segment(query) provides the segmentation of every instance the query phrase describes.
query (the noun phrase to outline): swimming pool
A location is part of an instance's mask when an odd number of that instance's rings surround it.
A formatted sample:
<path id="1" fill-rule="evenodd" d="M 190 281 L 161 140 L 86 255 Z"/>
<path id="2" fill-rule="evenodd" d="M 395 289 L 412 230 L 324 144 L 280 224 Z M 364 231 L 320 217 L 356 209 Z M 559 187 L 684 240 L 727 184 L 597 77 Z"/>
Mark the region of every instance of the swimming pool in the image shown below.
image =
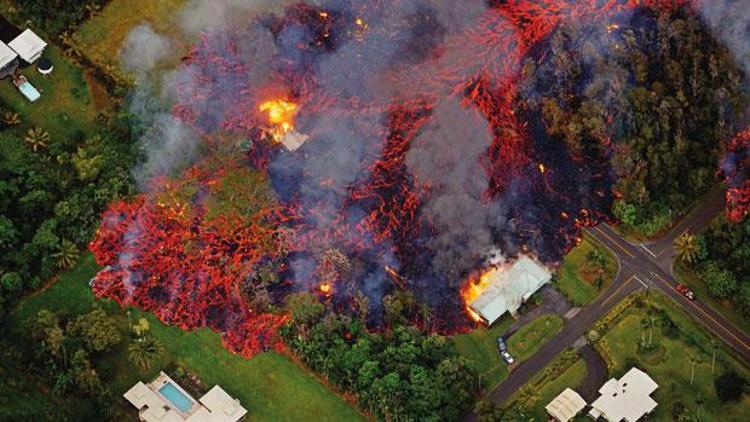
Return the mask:
<path id="1" fill-rule="evenodd" d="M 36 88 L 27 81 L 25 81 L 17 87 L 29 101 L 34 102 L 39 99 L 41 95 Z"/>
<path id="2" fill-rule="evenodd" d="M 174 386 L 171 382 L 167 382 L 166 384 L 159 389 L 159 392 L 180 410 L 186 414 L 193 406 L 194 402 L 182 392 Z"/>

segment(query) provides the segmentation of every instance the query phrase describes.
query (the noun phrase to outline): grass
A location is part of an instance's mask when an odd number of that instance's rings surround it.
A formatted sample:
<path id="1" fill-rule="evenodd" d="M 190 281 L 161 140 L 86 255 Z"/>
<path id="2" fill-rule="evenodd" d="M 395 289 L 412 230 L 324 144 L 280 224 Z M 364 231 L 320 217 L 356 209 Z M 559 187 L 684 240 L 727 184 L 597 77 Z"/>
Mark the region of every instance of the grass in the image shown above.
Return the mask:
<path id="1" fill-rule="evenodd" d="M 260 354 L 251 359 L 244 359 L 229 353 L 221 346 L 219 334 L 207 329 L 186 332 L 177 328 L 164 325 L 149 314 L 132 309 L 130 315 L 112 301 L 95 299 L 88 286 L 88 281 L 99 269 L 91 254 L 87 254 L 73 270 L 62 274 L 57 282 L 42 292 L 25 298 L 10 315 L 9 325 L 19 331 L 23 321 L 45 308 L 70 314 L 85 312 L 97 304 L 117 319 L 118 325 L 125 331 L 130 324 L 128 319 L 134 321 L 141 317 L 147 318 L 151 327 L 151 334 L 163 343 L 166 349 L 165 356 L 148 371 L 143 372 L 134 367 L 128 360 L 126 355 L 127 341 L 122 341 L 114 351 L 103 359 L 103 366 L 111 367 L 111 374 L 106 380 L 114 395 L 118 396 L 139 380 L 149 380 L 164 366 L 171 362 L 179 363 L 200 377 L 208 387 L 219 384 L 238 399 L 248 409 L 251 420 L 305 420 L 314 414 L 318 420 L 361 420 L 362 416 L 343 400 L 329 391 L 314 378 L 286 357 L 275 352 Z M 135 410 L 123 404 L 123 415 L 135 416 Z"/>
<path id="2" fill-rule="evenodd" d="M 571 388 L 575 390 L 586 378 L 587 374 L 587 368 L 585 363 L 582 359 L 578 359 L 568 366 L 555 376 L 547 376 L 551 373 L 557 373 L 554 367 L 557 363 L 553 362 L 546 366 L 543 370 L 536 374 L 524 388 L 512 396 L 505 407 L 523 406 L 527 411 L 532 420 L 540 421 L 549 419 L 545 408 L 552 400 L 567 388 Z"/>
<path id="3" fill-rule="evenodd" d="M 750 370 L 725 348 L 724 344 L 701 328 L 677 305 L 664 295 L 656 293 L 643 297 L 623 313 L 619 320 L 605 332 L 597 346 L 608 364 L 611 376 L 620 377 L 633 365 L 643 369 L 660 385 L 652 397 L 659 403 L 652 420 L 671 420 L 671 410 L 678 401 L 682 402 L 694 416 L 700 414 L 708 420 L 722 420 L 727 415 L 733 415 L 734 420 L 750 420 L 750 395 L 745 394 L 740 401 L 733 403 L 720 403 L 714 388 L 714 378 L 730 370 L 736 371 L 747 379 L 750 375 Z M 677 330 L 670 335 L 669 331 L 658 327 L 654 329 L 654 340 L 656 347 L 651 351 L 641 350 L 639 346 L 641 339 L 641 322 L 649 310 L 658 317 L 668 316 L 674 323 Z M 715 374 L 711 372 L 712 356 L 712 345 L 717 345 Z M 696 360 L 694 381 L 691 386 L 691 360 Z"/>
<path id="4" fill-rule="evenodd" d="M 508 340 L 508 352 L 516 359 L 520 362 L 529 358 L 545 343 L 562 330 L 563 324 L 563 320 L 560 316 L 553 314 L 546 314 L 535 319 L 522 327 L 511 336 Z"/>
<path id="5" fill-rule="evenodd" d="M 490 328 L 482 327 L 477 328 L 469 333 L 453 336 L 452 339 L 460 355 L 468 359 L 474 366 L 478 373 L 482 375 L 482 380 L 483 386 L 491 389 L 505 379 L 508 375 L 508 367 L 499 357 L 497 346 L 497 338 L 505 333 L 513 321 L 507 314 Z"/>
<path id="6" fill-rule="evenodd" d="M 458 335 L 451 337 L 460 355 L 468 359 L 482 376 L 482 384 L 490 390 L 508 376 L 509 368 L 499 356 L 497 345 L 497 338 L 505 333 L 513 322 L 509 316 L 505 316 L 490 328 L 480 327 L 467 334 Z M 543 315 L 521 328 L 508 339 L 508 350 L 518 363 L 525 360 L 531 356 L 547 341 L 561 330 L 563 322 L 561 318 L 555 315 Z"/>
<path id="7" fill-rule="evenodd" d="M 556 275 L 555 283 L 558 289 L 562 293 L 576 306 L 582 306 L 587 304 L 597 297 L 602 290 L 614 279 L 617 271 L 617 262 L 611 252 L 589 236 L 585 236 L 583 241 L 566 255 Z M 602 253 L 605 259 L 603 267 L 588 261 L 588 254 L 597 250 Z M 597 287 L 596 280 L 599 275 L 605 281 Z"/>
<path id="8" fill-rule="evenodd" d="M 185 0 L 169 0 L 149 1 L 145 2 L 140 0 L 111 0 L 98 15 L 87 20 L 72 37 L 73 43 L 92 61 L 104 67 L 117 78 L 122 79 L 126 76 L 120 68 L 119 53 L 128 34 L 133 27 L 142 23 L 149 23 L 157 33 L 162 33 L 175 38 L 178 30 L 174 18 L 185 3 Z M 182 47 L 174 50 L 181 51 Z"/>
<path id="9" fill-rule="evenodd" d="M 49 45 L 44 55 L 54 63 L 55 69 L 49 77 L 42 76 L 32 65 L 21 72 L 41 94 L 41 98 L 35 103 L 29 102 L 18 90 L 9 79 L 0 83 L 0 100 L 17 112 L 24 123 L 43 128 L 49 132 L 53 142 L 57 139 L 69 138 L 75 133 L 80 131 L 87 134 L 93 133 L 96 126 L 95 120 L 99 110 L 94 104 L 89 87 L 82 71 L 73 65 L 65 58 L 56 46 Z"/>
<path id="10" fill-rule="evenodd" d="M 700 278 L 696 271 L 688 267 L 677 259 L 674 266 L 674 274 L 679 281 L 691 288 L 699 299 L 728 319 L 739 328 L 746 333 L 750 333 L 750 322 L 738 309 L 738 308 L 729 301 L 724 301 L 711 295 L 706 285 Z"/>

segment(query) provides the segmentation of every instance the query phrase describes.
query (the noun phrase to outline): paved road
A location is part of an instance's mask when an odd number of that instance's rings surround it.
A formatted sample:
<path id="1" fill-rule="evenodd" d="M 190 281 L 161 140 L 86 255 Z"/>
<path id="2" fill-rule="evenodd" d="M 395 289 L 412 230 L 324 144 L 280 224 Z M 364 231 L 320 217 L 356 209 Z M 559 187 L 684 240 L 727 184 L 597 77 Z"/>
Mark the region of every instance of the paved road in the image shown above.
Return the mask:
<path id="1" fill-rule="evenodd" d="M 690 301 L 675 290 L 677 282 L 671 271 L 674 253 L 672 245 L 675 238 L 686 231 L 693 233 L 701 231 L 724 207 L 724 191 L 718 191 L 711 194 L 694 210 L 671 229 L 663 238 L 645 245 L 629 243 L 610 227 L 604 224 L 584 230 L 614 253 L 619 263 L 619 270 L 614 280 L 600 296 L 584 308 L 568 322 L 561 332 L 545 344 L 529 359 L 523 362 L 511 371 L 507 379 L 487 396 L 497 405 L 505 401 L 551 361 L 558 354 L 568 348 L 589 330 L 591 326 L 618 302 L 638 290 L 659 289 L 679 304 L 695 319 L 720 338 L 750 363 L 750 338 L 722 316 L 700 300 Z M 465 420 L 474 421 L 477 416 L 472 413 Z"/>

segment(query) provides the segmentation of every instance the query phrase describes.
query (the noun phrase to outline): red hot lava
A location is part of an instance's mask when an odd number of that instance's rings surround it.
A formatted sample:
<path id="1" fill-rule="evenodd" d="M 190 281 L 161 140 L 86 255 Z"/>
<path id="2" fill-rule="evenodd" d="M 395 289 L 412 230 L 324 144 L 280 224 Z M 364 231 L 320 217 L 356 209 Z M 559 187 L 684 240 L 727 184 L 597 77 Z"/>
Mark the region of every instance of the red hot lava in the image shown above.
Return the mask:
<path id="1" fill-rule="evenodd" d="M 354 290 L 369 294 L 376 316 L 382 295 L 395 288 L 409 289 L 448 317 L 437 328 L 443 330 L 462 329 L 469 325 L 459 293 L 463 279 L 435 272 L 433 262 L 444 255 L 433 245 L 442 234 L 430 214 L 422 213 L 425 203 L 440 204 L 441 180 L 415 180 L 408 158 L 415 142 L 430 124 L 440 120 L 440 105 L 454 99 L 486 120 L 489 135 L 484 154 L 468 167 L 486 180 L 486 190 L 475 204 L 490 221 L 486 229 L 491 242 L 509 256 L 528 251 L 553 264 L 577 241 L 580 228 L 606 219 L 612 199 L 606 185 L 606 158 L 591 158 L 593 177 L 603 180 L 602 188 L 585 195 L 576 189 L 576 165 L 583 160 L 558 146 L 535 145 L 526 119 L 517 112 L 516 102 L 522 59 L 563 20 L 607 24 L 614 15 L 638 7 L 681 7 L 682 1 L 595 0 L 491 1 L 490 7 L 451 25 L 440 22 L 462 10 L 450 9 L 452 2 L 428 7 L 406 0 L 365 2 L 329 10 L 301 3 L 287 8 L 284 16 L 262 16 L 247 28 L 206 33 L 186 58 L 174 115 L 206 134 L 219 132 L 237 134 L 249 139 L 248 167 L 269 175 L 278 200 L 249 211 L 234 199 L 231 205 L 247 212 L 216 212 L 216 199 L 241 165 L 209 160 L 190 169 L 179 181 L 157 180 L 153 191 L 130 203 L 116 203 L 107 211 L 91 248 L 100 264 L 107 266 L 92 283 L 96 294 L 152 311 L 163 321 L 189 329 L 208 326 L 223 333 L 228 348 L 248 356 L 266 347 L 280 345 L 273 332 L 285 317 L 253 311 L 243 296 L 243 283 L 256 277 L 262 266 L 271 265 L 282 275 L 274 300 L 291 290 L 316 291 L 332 299 L 335 307 L 348 308 Z M 289 152 L 273 141 L 292 127 L 311 137 L 297 152 Z M 482 267 L 485 256 L 470 256 L 473 266 L 458 269 L 464 276 Z M 453 254 L 460 254 L 472 240 L 456 233 Z M 547 156 L 558 151 L 562 158 Z"/>

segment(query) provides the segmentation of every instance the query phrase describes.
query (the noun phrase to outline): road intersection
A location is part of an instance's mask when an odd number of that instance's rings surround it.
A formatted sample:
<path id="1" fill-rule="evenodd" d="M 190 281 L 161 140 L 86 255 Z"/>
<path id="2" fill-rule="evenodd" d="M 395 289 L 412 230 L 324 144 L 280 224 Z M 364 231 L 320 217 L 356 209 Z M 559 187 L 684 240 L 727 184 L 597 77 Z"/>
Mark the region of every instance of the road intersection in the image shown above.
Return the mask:
<path id="1" fill-rule="evenodd" d="M 695 209 L 671 229 L 666 235 L 655 241 L 643 244 L 629 242 L 608 225 L 604 224 L 583 230 L 589 235 L 601 243 L 615 255 L 619 264 L 619 270 L 613 282 L 594 300 L 569 320 L 563 330 L 539 349 L 532 357 L 520 364 L 510 372 L 509 377 L 486 397 L 496 404 L 503 403 L 560 353 L 570 347 L 616 304 L 626 297 L 638 291 L 654 289 L 661 291 L 680 305 L 686 312 L 729 346 L 746 361 L 750 363 L 750 337 L 713 309 L 698 298 L 693 301 L 687 299 L 676 290 L 677 281 L 672 272 L 675 255 L 673 241 L 684 232 L 696 233 L 704 229 L 714 216 L 724 209 L 724 190 L 718 190 L 710 195 Z M 476 414 L 467 415 L 467 420 L 476 420 Z"/>

